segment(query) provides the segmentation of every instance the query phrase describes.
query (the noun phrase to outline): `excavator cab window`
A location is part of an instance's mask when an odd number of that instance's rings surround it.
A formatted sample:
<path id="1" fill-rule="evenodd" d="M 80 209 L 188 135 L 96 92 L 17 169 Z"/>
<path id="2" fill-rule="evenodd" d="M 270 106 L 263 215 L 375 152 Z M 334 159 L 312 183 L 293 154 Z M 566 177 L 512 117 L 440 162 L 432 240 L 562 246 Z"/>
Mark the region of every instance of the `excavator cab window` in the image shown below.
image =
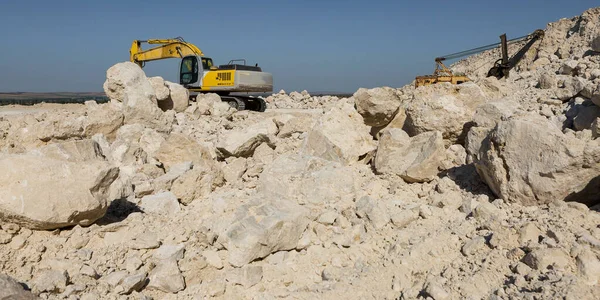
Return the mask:
<path id="1" fill-rule="evenodd" d="M 181 64 L 180 71 L 180 84 L 185 85 L 194 83 L 198 81 L 198 61 L 196 57 L 193 56 L 183 57 Z"/>
<path id="2" fill-rule="evenodd" d="M 211 58 L 209 58 L 203 57 L 202 59 L 203 69 L 206 70 L 210 70 L 213 65 L 213 62 Z"/>

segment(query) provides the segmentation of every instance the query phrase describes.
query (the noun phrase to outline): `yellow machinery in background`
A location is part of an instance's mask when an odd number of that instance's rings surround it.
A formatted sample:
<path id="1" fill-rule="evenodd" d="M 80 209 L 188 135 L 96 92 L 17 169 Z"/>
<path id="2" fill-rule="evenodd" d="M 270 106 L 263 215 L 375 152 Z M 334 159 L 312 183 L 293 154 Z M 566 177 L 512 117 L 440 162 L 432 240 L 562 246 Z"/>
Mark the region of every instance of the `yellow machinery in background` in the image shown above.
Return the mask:
<path id="1" fill-rule="evenodd" d="M 244 59 L 231 60 L 228 64 L 215 66 L 211 58 L 205 57 L 203 52 L 196 46 L 187 42 L 182 37 L 171 39 L 133 40 L 130 50 L 130 60 L 143 68 L 146 62 L 171 58 L 180 58 L 179 69 L 179 83 L 188 89 L 192 99 L 199 93 L 217 93 L 222 100 L 239 110 L 265 111 L 266 103 L 261 98 L 244 95 L 232 94 L 230 93 L 264 93 L 273 91 L 273 82 L 272 75 L 263 71 L 258 65 L 252 66 L 247 65 Z M 142 50 L 141 43 L 160 45 L 147 50 Z"/>
<path id="2" fill-rule="evenodd" d="M 500 45 L 501 49 L 501 58 L 496 61 L 493 66 L 488 72 L 487 77 L 493 76 L 499 79 L 503 77 L 508 77 L 511 69 L 516 66 L 533 44 L 544 36 L 544 31 L 539 29 L 530 34 L 507 41 L 506 34 L 500 36 L 500 42 L 451 54 L 441 57 L 435 58 L 436 68 L 433 75 L 417 76 L 415 79 L 415 87 L 429 85 L 444 82 L 449 82 L 453 84 L 458 84 L 470 81 L 469 77 L 462 75 L 456 75 L 448 68 L 444 65 L 442 61 L 463 57 L 471 55 L 495 48 Z M 512 57 L 508 58 L 508 44 L 519 42 L 529 40 L 526 44 L 517 51 Z"/>
<path id="3" fill-rule="evenodd" d="M 449 82 L 453 84 L 458 84 L 466 82 L 471 80 L 467 76 L 459 75 L 454 75 L 453 72 L 441 62 L 447 58 L 441 57 L 435 59 L 436 64 L 436 68 L 433 74 L 434 75 L 417 76 L 415 80 L 415 87 L 439 83 L 444 82 Z"/>

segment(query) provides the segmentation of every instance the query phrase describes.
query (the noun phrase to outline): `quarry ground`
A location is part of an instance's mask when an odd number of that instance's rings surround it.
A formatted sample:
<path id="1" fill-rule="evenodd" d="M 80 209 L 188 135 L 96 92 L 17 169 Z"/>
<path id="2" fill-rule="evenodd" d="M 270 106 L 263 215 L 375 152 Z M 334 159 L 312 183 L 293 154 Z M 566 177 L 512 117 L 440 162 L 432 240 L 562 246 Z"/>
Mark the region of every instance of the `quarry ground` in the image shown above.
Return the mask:
<path id="1" fill-rule="evenodd" d="M 486 51 L 451 66 L 473 80 L 460 85 L 442 84 L 418 87 L 359 89 L 351 97 L 313 96 L 306 92 L 279 92 L 265 98 L 269 108 L 265 113 L 234 110 L 211 93 L 189 102 L 187 89 L 157 77 L 148 78 L 136 64 L 125 62 L 109 68 L 104 88 L 111 103 L 57 104 L 0 107 L 0 238 L 0 298 L 37 299 L 280 299 L 593 299 L 600 295 L 600 28 L 600 8 L 593 8 L 578 16 L 548 24 L 544 36 L 512 71 L 509 78 L 488 78 L 479 66 L 497 60 L 498 50 Z"/>

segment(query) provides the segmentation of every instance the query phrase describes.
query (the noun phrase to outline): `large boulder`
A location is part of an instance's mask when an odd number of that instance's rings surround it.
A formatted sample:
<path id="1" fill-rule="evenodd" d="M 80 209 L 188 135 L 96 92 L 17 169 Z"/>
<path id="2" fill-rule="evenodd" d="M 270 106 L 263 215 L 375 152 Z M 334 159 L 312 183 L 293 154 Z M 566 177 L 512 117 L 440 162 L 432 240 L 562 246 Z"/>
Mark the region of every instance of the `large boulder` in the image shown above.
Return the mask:
<path id="1" fill-rule="evenodd" d="M 172 192 L 163 192 L 152 195 L 144 196 L 141 200 L 140 208 L 146 213 L 166 215 L 169 216 L 178 213 L 181 209 L 176 196 Z"/>
<path id="2" fill-rule="evenodd" d="M 141 136 L 147 128 L 140 124 L 127 124 L 117 130 L 115 141 L 110 145 L 109 150 L 106 154 L 110 161 L 120 165 L 143 164 L 147 163 L 149 156 L 140 143 Z"/>
<path id="3" fill-rule="evenodd" d="M 277 122 L 280 129 L 277 137 L 286 138 L 290 137 L 294 134 L 301 134 L 310 131 L 317 119 L 314 114 L 300 114 L 296 116 L 292 116 L 285 122 Z M 283 116 L 289 116 L 288 114 Z"/>
<path id="4" fill-rule="evenodd" d="M 242 129 L 236 129 L 228 131 L 221 135 L 219 138 L 216 146 L 223 156 L 227 157 L 231 156 L 240 157 L 248 157 L 252 155 L 257 147 L 264 142 L 269 143 L 271 138 L 278 133 L 278 128 L 272 119 L 268 118 L 264 120 Z"/>
<path id="5" fill-rule="evenodd" d="M 592 51 L 596 52 L 600 52 L 600 36 L 596 36 L 590 43 L 590 46 L 592 50 Z"/>
<path id="6" fill-rule="evenodd" d="M 374 166 L 378 173 L 400 175 L 406 182 L 425 182 L 430 181 L 437 177 L 441 163 L 446 158 L 442 134 L 438 131 L 422 133 L 411 138 L 407 133 L 400 129 L 394 128 L 382 130 L 375 159 Z"/>
<path id="7" fill-rule="evenodd" d="M 406 110 L 407 117 L 405 127 L 408 134 L 412 136 L 425 132 L 434 131 L 438 131 L 442 132 L 443 138 L 448 140 L 453 143 L 462 142 L 470 126 L 475 109 L 487 100 L 486 95 L 475 83 L 469 82 L 459 85 L 453 85 L 449 83 L 444 83 L 420 87 L 415 90 L 413 100 L 407 103 Z"/>
<path id="8" fill-rule="evenodd" d="M 159 107 L 164 111 L 169 110 L 173 110 L 177 112 L 182 112 L 186 110 L 189 104 L 189 92 L 186 88 L 181 85 L 167 81 L 164 82 L 168 88 L 169 92 L 169 97 L 164 100 L 158 102 Z"/>
<path id="9" fill-rule="evenodd" d="M 559 74 L 573 76 L 577 75 L 578 71 L 578 61 L 572 59 L 568 59 L 568 60 L 562 62 L 561 66 L 559 69 Z"/>
<path id="10" fill-rule="evenodd" d="M 398 109 L 402 102 L 394 89 L 386 87 L 380 87 L 371 89 L 360 88 L 357 92 L 354 93 L 354 97 L 357 111 L 363 118 L 366 125 L 376 127 L 386 126 L 394 117 Z"/>
<path id="11" fill-rule="evenodd" d="M 567 252 L 562 249 L 556 248 L 549 248 L 547 249 L 537 249 L 527 254 L 522 260 L 525 264 L 534 269 L 539 270 L 545 270 L 551 267 L 555 268 L 562 269 L 572 264 L 572 260 L 570 256 Z"/>
<path id="12" fill-rule="evenodd" d="M 165 167 L 167 169 L 174 165 L 187 161 L 191 161 L 196 166 L 206 165 L 213 162 L 213 155 L 208 147 L 200 144 L 188 136 L 181 134 L 170 134 L 166 140 L 160 144 L 155 156 Z"/>
<path id="13" fill-rule="evenodd" d="M 176 293 L 185 289 L 186 285 L 185 280 L 180 270 L 176 259 L 172 258 L 159 261 L 154 269 L 150 272 L 149 277 L 149 281 L 147 287 L 150 290 L 158 290 L 167 293 Z"/>
<path id="14" fill-rule="evenodd" d="M 218 187 L 224 185 L 224 175 L 220 167 L 215 164 L 199 164 L 192 167 L 194 168 L 176 179 L 173 183 L 170 191 L 174 193 L 181 203 L 187 205 L 196 199 L 205 197 Z"/>
<path id="15" fill-rule="evenodd" d="M 170 95 L 170 91 L 168 86 L 163 78 L 159 76 L 154 76 L 156 77 L 152 77 L 148 78 L 154 90 L 158 102 L 160 107 L 160 101 L 163 101 L 168 99 Z"/>
<path id="16" fill-rule="evenodd" d="M 349 104 L 344 104 L 340 107 L 334 107 L 323 115 L 309 132 L 304 142 L 302 149 L 302 153 L 310 156 L 320 157 L 327 160 L 348 164 L 359 161 L 362 157 L 376 149 L 376 145 L 370 133 L 369 127 L 364 124 L 362 116 Z"/>
<path id="17" fill-rule="evenodd" d="M 539 88 L 544 89 L 556 89 L 557 87 L 557 79 L 555 75 L 547 73 L 543 73 L 540 77 L 538 82 Z"/>
<path id="18" fill-rule="evenodd" d="M 84 123 L 86 118 L 82 116 L 76 116 L 72 113 L 60 112 L 43 116 L 42 121 L 28 124 L 25 128 L 18 128 L 19 135 L 17 139 L 19 143 L 27 144 L 33 140 L 38 142 L 34 144 L 40 145 L 39 140 L 44 142 L 73 139 L 76 139 L 85 137 L 84 130 Z"/>
<path id="19" fill-rule="evenodd" d="M 559 89 L 555 90 L 556 98 L 562 100 L 563 102 L 568 100 L 576 96 L 583 91 L 587 84 L 586 80 L 580 77 L 576 77 L 564 75 L 557 75 Z"/>
<path id="20" fill-rule="evenodd" d="M 165 136 L 153 129 L 149 128 L 144 128 L 139 137 L 138 143 L 141 148 L 147 153 L 149 157 L 156 157 L 156 155 L 159 151 L 161 146 L 165 143 Z M 170 137 L 176 134 L 172 134 L 167 137 Z"/>
<path id="21" fill-rule="evenodd" d="M 0 155 L 0 167 L 3 171 L 0 175 L 0 217 L 3 221 L 16 223 L 31 229 L 53 229 L 76 225 L 89 225 L 104 215 L 107 208 L 109 187 L 119 174 L 119 169 L 99 160 L 92 160 L 84 162 L 74 162 L 54 159 L 35 155 L 26 154 L 22 155 Z"/>
<path id="22" fill-rule="evenodd" d="M 123 62 L 114 65 L 106 71 L 106 76 L 107 78 L 103 85 L 103 88 L 106 95 L 113 101 L 124 103 L 129 100 L 134 101 L 138 100 L 137 98 L 145 98 L 156 104 L 156 96 L 152 86 L 142 69 L 134 63 L 130 62 Z M 130 93 L 135 90 L 138 90 L 138 93 Z"/>
<path id="23" fill-rule="evenodd" d="M 356 166 L 345 166 L 339 163 L 329 161 L 316 157 L 293 155 L 283 155 L 278 157 L 264 169 L 259 178 L 258 189 L 259 193 L 266 198 L 280 198 L 293 200 L 299 203 L 310 203 L 320 205 L 326 205 L 346 200 L 352 200 L 360 186 L 359 180 L 360 176 Z"/>
<path id="24" fill-rule="evenodd" d="M 591 99 L 591 100 L 595 105 L 600 106 L 600 85 L 598 85 L 593 92 Z"/>
<path id="25" fill-rule="evenodd" d="M 196 99 L 197 110 L 200 115 L 212 115 L 218 117 L 226 117 L 231 115 L 236 110 L 227 103 L 222 101 L 219 95 L 214 93 L 210 93 L 206 94 L 197 94 Z"/>
<path id="26" fill-rule="evenodd" d="M 483 141 L 484 141 L 489 133 L 493 128 L 483 127 L 479 127 L 473 126 L 469 131 L 465 140 L 465 149 L 467 153 L 467 163 L 471 163 L 479 157 L 479 150 Z"/>
<path id="27" fill-rule="evenodd" d="M 26 291 L 21 284 L 12 278 L 4 274 L 0 274 L 0 299 L 13 300 L 31 300 L 38 299 L 30 291 Z"/>
<path id="28" fill-rule="evenodd" d="M 598 180 L 600 172 L 600 140 L 586 141 L 564 134 L 555 126 L 544 118 L 536 115 L 527 115 L 500 122 L 483 141 L 475 165 L 478 172 L 496 195 L 506 200 L 527 205 L 534 205 L 548 203 L 555 200 L 577 201 L 588 204 L 597 203 L 600 198 L 600 184 Z"/>
<path id="29" fill-rule="evenodd" d="M 600 118 L 596 118 L 591 124 L 592 138 L 596 139 L 596 138 L 600 137 Z"/>
<path id="30" fill-rule="evenodd" d="M 174 182 L 181 177 L 190 171 L 193 167 L 193 163 L 191 161 L 187 161 L 182 163 L 170 166 L 169 170 L 164 174 L 162 174 L 156 177 L 151 174 L 144 173 L 142 176 L 140 173 L 139 180 L 135 182 L 142 187 L 141 191 L 142 194 L 151 193 L 151 191 L 171 190 Z M 146 184 L 144 180 L 148 180 L 154 178 L 151 185 L 150 183 Z M 138 187 L 136 184 L 136 188 Z"/>
<path id="31" fill-rule="evenodd" d="M 144 124 L 155 128 L 161 131 L 170 131 L 173 120 L 169 115 L 163 113 L 157 105 L 157 98 L 153 87 L 143 71 L 139 66 L 131 62 L 123 62 L 115 65 L 107 70 L 106 80 L 103 87 L 106 94 L 112 101 L 118 102 L 122 102 L 123 106 L 124 121 L 128 124 Z"/>
<path id="32" fill-rule="evenodd" d="M 499 121 L 507 119 L 517 112 L 521 105 L 509 97 L 488 102 L 481 105 L 476 109 L 473 118 L 473 127 L 470 128 L 465 140 L 465 146 L 468 156 L 468 161 L 471 162 L 473 158 L 478 156 L 479 150 L 481 143 L 487 135 L 496 125 Z"/>
<path id="33" fill-rule="evenodd" d="M 474 126 L 492 128 L 496 126 L 497 122 L 507 119 L 515 113 L 520 107 L 519 103 L 512 98 L 507 97 L 501 99 L 488 102 L 481 105 L 477 107 L 473 116 L 473 120 Z"/>
<path id="34" fill-rule="evenodd" d="M 498 99 L 503 98 L 509 95 L 513 94 L 513 92 L 516 87 L 509 82 L 502 80 L 500 80 L 495 77 L 486 77 L 482 79 L 477 81 L 477 84 L 489 99 Z"/>
<path id="35" fill-rule="evenodd" d="M 85 140 L 76 140 L 50 144 L 30 151 L 31 154 L 43 156 L 49 158 L 77 162 L 81 162 L 89 160 L 105 160 L 99 144 L 97 142 L 90 139 Z"/>
<path id="36" fill-rule="evenodd" d="M 229 227 L 225 234 L 225 245 L 229 254 L 229 263 L 236 267 L 241 267 L 257 259 L 265 257 L 274 252 L 295 249 L 298 242 L 309 222 L 308 215 L 308 210 L 297 204 L 284 200 L 255 202 L 242 205 L 238 210 L 235 217 L 237 221 Z"/>
<path id="37" fill-rule="evenodd" d="M 124 121 L 124 117 L 120 108 L 116 105 L 112 103 L 102 104 L 100 105 L 95 102 L 86 102 L 87 108 L 87 118 L 85 118 L 83 125 L 83 130 L 86 137 L 91 137 L 97 134 L 104 134 L 108 139 L 113 139 L 118 128 L 122 126 Z"/>
<path id="38" fill-rule="evenodd" d="M 600 117 L 600 107 L 593 104 L 589 101 L 585 101 L 579 108 L 576 115 L 573 119 L 573 125 L 574 129 L 580 131 L 586 129 L 591 129 L 592 123 L 597 119 L 595 118 Z"/>
<path id="39" fill-rule="evenodd" d="M 399 107 L 397 112 L 393 119 L 383 128 L 389 128 L 387 129 L 394 128 L 403 129 L 406 121 L 406 112 L 404 108 L 405 107 Z"/>
<path id="40" fill-rule="evenodd" d="M 157 158 L 157 154 L 165 139 L 163 135 L 152 128 L 148 128 L 140 124 L 127 124 L 118 129 L 115 140 L 110 146 L 110 150 L 106 154 L 114 163 L 129 165 L 133 164 L 158 163 Z"/>

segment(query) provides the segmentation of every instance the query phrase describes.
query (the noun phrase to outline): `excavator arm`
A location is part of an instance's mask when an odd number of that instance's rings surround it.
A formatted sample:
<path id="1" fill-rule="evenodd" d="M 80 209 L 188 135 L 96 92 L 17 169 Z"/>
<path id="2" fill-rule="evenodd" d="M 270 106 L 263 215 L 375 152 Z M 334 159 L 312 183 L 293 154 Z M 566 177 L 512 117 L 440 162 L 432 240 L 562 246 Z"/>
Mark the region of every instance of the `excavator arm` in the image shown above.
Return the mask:
<path id="1" fill-rule="evenodd" d="M 433 75 L 417 76 L 415 82 L 415 87 L 443 82 L 450 82 L 454 84 L 470 81 L 468 77 L 461 75 L 455 75 L 449 68 L 444 65 L 443 61 L 467 56 L 496 48 L 500 45 L 502 54 L 501 59 L 497 60 L 492 68 L 488 72 L 488 77 L 493 76 L 500 78 L 508 76 L 510 70 L 516 66 L 533 44 L 544 36 L 544 31 L 539 29 L 531 34 L 509 40 L 506 39 L 506 33 L 500 36 L 501 42 L 483 46 L 435 58 L 436 68 Z M 529 40 L 527 44 L 517 51 L 517 53 L 511 57 L 508 57 L 508 44 L 519 42 Z"/>
<path id="2" fill-rule="evenodd" d="M 189 55 L 204 56 L 203 52 L 196 46 L 190 43 L 185 42 L 181 37 L 171 39 L 161 39 L 139 40 L 133 40 L 130 50 L 130 60 L 142 67 L 144 66 L 145 62 L 170 58 L 182 58 Z M 142 43 L 155 44 L 161 45 L 144 51 L 141 46 Z"/>
<path id="3" fill-rule="evenodd" d="M 496 61 L 494 65 L 488 72 L 487 77 L 493 76 L 499 79 L 503 77 L 508 77 L 511 69 L 515 67 L 529 50 L 535 42 L 544 37 L 544 30 L 538 29 L 531 34 L 518 41 L 529 39 L 530 40 L 521 48 L 510 58 L 508 56 L 508 44 L 506 40 L 506 34 L 500 35 L 501 43 L 501 53 L 502 57 Z"/>

